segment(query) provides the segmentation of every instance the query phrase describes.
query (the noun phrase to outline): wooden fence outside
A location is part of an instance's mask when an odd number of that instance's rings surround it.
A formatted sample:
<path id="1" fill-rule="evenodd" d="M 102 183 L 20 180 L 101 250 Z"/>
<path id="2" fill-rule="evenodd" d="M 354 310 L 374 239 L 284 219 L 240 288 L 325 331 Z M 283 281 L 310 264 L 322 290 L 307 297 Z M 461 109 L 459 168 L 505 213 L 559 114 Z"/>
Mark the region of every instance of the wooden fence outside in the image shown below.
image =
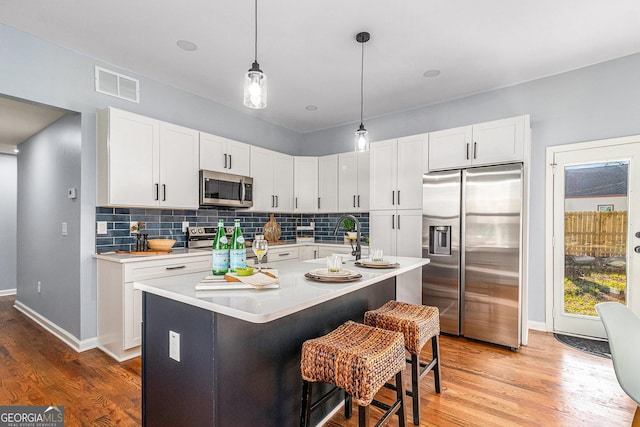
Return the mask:
<path id="1" fill-rule="evenodd" d="M 627 211 L 616 211 L 612 212 L 565 212 L 565 255 L 584 255 L 596 257 L 626 257 L 627 219 Z"/>

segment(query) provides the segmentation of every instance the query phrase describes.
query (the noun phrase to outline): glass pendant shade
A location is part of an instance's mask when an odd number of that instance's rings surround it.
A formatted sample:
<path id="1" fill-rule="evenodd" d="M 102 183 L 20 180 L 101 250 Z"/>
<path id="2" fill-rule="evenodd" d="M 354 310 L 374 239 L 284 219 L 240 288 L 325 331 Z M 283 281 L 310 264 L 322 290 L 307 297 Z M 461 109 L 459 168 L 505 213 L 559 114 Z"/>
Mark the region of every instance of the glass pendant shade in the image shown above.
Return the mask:
<path id="1" fill-rule="evenodd" d="M 368 133 L 361 122 L 359 129 L 355 133 L 355 151 L 369 151 L 369 138 Z"/>
<path id="2" fill-rule="evenodd" d="M 267 107 L 267 76 L 260 70 L 258 62 L 254 62 L 251 69 L 246 74 L 244 80 L 244 105 L 253 109 L 261 109 Z"/>

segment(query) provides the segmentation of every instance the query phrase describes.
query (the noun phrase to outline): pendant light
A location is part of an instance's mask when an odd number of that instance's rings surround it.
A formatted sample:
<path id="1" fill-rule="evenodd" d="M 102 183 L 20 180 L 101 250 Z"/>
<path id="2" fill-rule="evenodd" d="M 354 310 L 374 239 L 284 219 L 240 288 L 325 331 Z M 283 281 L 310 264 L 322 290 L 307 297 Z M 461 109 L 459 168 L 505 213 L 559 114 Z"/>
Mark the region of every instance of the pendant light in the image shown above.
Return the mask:
<path id="1" fill-rule="evenodd" d="M 360 112 L 361 120 L 360 125 L 355 134 L 355 151 L 367 151 L 369 148 L 369 138 L 368 133 L 363 124 L 363 85 L 364 63 L 364 45 L 370 38 L 370 33 L 366 32 L 361 32 L 356 35 L 356 41 L 361 44 L 362 49 L 361 60 L 361 105 Z"/>
<path id="2" fill-rule="evenodd" d="M 251 67 L 245 75 L 244 84 L 244 105 L 253 109 L 264 109 L 267 105 L 267 77 L 262 71 L 257 61 L 257 21 L 257 0 L 255 0 L 255 26 L 254 61 Z"/>

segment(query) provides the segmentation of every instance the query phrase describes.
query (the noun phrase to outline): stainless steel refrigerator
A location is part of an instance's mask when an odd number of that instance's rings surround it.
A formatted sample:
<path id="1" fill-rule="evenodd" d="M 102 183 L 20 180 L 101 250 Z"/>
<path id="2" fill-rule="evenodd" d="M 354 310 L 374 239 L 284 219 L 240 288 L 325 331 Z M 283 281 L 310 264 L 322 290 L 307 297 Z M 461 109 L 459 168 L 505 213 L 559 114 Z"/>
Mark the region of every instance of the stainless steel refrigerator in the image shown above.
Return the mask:
<path id="1" fill-rule="evenodd" d="M 520 344 L 520 302 L 522 267 L 521 251 L 522 231 L 522 164 L 511 164 L 432 173 L 423 175 L 423 257 L 430 259 L 430 263 L 423 268 L 422 279 L 422 304 L 437 306 L 440 311 L 441 330 L 446 333 L 468 337 L 517 349 Z"/>

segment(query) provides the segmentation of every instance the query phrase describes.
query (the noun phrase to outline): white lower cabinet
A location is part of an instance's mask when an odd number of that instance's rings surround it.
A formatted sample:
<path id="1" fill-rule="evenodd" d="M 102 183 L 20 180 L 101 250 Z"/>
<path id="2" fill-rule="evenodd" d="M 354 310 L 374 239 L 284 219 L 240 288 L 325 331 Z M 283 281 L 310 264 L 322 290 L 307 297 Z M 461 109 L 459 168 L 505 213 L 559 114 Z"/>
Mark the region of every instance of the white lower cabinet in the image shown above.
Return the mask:
<path id="1" fill-rule="evenodd" d="M 422 210 L 382 210 L 382 211 L 370 211 L 370 247 L 383 250 L 384 255 L 397 256 L 418 257 L 422 256 Z"/>
<path id="2" fill-rule="evenodd" d="M 140 355 L 142 310 L 142 292 L 134 288 L 134 282 L 139 280 L 152 279 L 196 272 L 207 272 L 211 270 L 211 253 L 203 251 L 202 255 L 175 255 L 168 259 L 156 259 L 152 257 L 126 262 L 121 262 L 117 259 L 112 260 L 98 259 L 97 265 L 98 281 L 97 304 L 98 329 L 97 333 L 98 347 L 115 359 L 120 362 Z"/>
<path id="3" fill-rule="evenodd" d="M 299 253 L 298 251 L 299 247 L 288 247 L 270 247 L 267 253 L 268 265 L 276 262 L 291 260 L 298 260 Z"/>
<path id="4" fill-rule="evenodd" d="M 318 246 L 314 245 L 310 245 L 306 246 L 302 246 L 298 248 L 299 260 L 300 261 L 304 261 L 319 258 L 318 251 Z"/>

